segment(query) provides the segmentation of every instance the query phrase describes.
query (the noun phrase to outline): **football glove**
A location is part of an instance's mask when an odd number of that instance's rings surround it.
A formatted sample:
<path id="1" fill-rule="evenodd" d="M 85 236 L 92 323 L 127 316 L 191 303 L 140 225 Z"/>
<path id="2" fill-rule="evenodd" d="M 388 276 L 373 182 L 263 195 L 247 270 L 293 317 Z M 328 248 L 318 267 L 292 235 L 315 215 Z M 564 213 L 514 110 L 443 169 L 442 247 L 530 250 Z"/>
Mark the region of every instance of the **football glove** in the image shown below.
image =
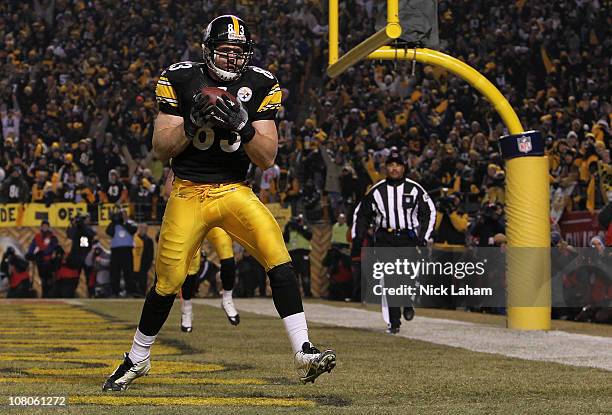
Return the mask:
<path id="1" fill-rule="evenodd" d="M 208 121 L 212 115 L 212 111 L 214 107 L 202 93 L 199 92 L 193 96 L 193 101 L 189 119 L 184 121 L 184 127 L 186 136 L 190 138 L 194 137 L 198 129 L 202 128 Z"/>
<path id="2" fill-rule="evenodd" d="M 227 129 L 238 132 L 243 143 L 247 143 L 255 136 L 255 130 L 248 119 L 248 113 L 240 101 L 234 101 L 224 96 L 220 96 L 216 101 L 215 105 L 212 111 L 212 122 L 218 127 Z"/>

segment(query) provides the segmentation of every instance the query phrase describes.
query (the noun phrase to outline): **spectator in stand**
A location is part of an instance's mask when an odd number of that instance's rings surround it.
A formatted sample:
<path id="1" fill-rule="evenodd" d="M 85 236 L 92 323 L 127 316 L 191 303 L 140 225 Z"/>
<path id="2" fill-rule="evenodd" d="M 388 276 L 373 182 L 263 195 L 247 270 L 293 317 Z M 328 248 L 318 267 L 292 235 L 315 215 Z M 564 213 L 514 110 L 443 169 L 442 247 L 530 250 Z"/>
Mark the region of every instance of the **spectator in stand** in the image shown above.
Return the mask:
<path id="1" fill-rule="evenodd" d="M 74 173 L 70 171 L 65 174 L 64 178 L 58 185 L 58 193 L 59 195 L 58 200 L 62 202 L 67 202 L 76 203 L 79 196 L 80 199 L 79 190 L 79 186 L 76 181 Z"/>
<path id="2" fill-rule="evenodd" d="M 13 166 L 10 170 L 9 176 L 2 182 L 2 186 L 0 190 L 0 195 L 3 203 L 26 203 L 30 199 L 29 187 L 26 181 L 23 177 L 24 171 L 20 166 Z"/>
<path id="3" fill-rule="evenodd" d="M 113 169 L 108 172 L 108 179 L 105 186 L 102 191 L 100 197 L 102 203 L 113 203 L 118 205 L 129 202 L 127 186 L 119 180 L 118 172 L 114 169 Z"/>
<path id="4" fill-rule="evenodd" d="M 61 182 L 65 182 L 71 174 L 74 178 L 74 182 L 78 185 L 84 183 L 84 177 L 83 173 L 78 166 L 73 160 L 73 153 L 68 153 L 64 155 L 64 164 L 60 168 L 58 172 Z"/>
<path id="5" fill-rule="evenodd" d="M 98 206 L 100 202 L 101 188 L 100 184 L 98 183 L 98 179 L 95 173 L 91 173 L 87 176 L 87 180 L 86 184 L 81 187 L 80 192 L 80 201 L 87 203 L 87 207 L 89 215 L 92 220 L 97 220 L 98 214 Z"/>
<path id="6" fill-rule="evenodd" d="M 26 256 L 27 259 L 35 262 L 38 270 L 38 274 L 40 278 L 42 289 L 42 297 L 47 298 L 51 297 L 53 289 L 54 279 L 54 272 L 52 264 L 53 254 L 58 244 L 58 240 L 56 236 L 50 228 L 50 224 L 47 220 L 43 220 L 41 224 L 40 229 L 35 235 L 29 246 Z"/>
<path id="7" fill-rule="evenodd" d="M 324 189 L 329 199 L 332 210 L 331 214 L 333 218 L 336 218 L 340 212 L 344 210 L 342 199 L 340 176 L 344 167 L 344 162 L 342 154 L 339 152 L 334 155 L 332 151 L 325 148 L 321 149 L 321 156 L 326 168 L 325 184 Z"/>
<path id="8" fill-rule="evenodd" d="M 20 134 L 20 130 L 21 114 L 16 98 L 15 89 L 12 93 L 13 107 L 7 111 L 6 109 L 0 111 L 0 120 L 2 125 L 3 137 L 5 141 L 8 137 L 12 139 L 16 142 L 19 142 Z"/>
<path id="9" fill-rule="evenodd" d="M 138 221 L 150 221 L 154 202 L 154 197 L 156 190 L 156 186 L 152 178 L 149 170 L 145 169 L 135 176 L 135 184 L 131 189 L 129 199 L 135 204 L 136 210 L 134 217 Z"/>
<path id="10" fill-rule="evenodd" d="M 279 193 L 279 189 L 280 167 L 276 164 L 272 165 L 274 166 L 268 168 L 261 173 L 261 179 L 259 189 L 259 196 L 260 200 L 264 203 L 273 203 L 278 202 Z"/>

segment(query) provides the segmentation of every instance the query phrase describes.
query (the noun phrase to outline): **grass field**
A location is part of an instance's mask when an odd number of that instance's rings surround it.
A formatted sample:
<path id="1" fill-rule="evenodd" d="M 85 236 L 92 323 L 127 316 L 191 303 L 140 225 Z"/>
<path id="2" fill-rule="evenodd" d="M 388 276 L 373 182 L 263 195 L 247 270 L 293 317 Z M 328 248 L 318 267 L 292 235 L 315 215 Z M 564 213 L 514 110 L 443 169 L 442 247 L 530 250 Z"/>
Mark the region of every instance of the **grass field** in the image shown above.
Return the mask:
<path id="1" fill-rule="evenodd" d="M 324 373 L 315 384 L 301 385 L 293 370 L 291 353 L 282 325 L 278 319 L 243 313 L 240 327 L 230 326 L 221 309 L 195 304 L 196 323 L 193 333 L 186 334 L 179 331 L 177 303 L 153 350 L 153 367 L 148 377 L 139 379 L 125 393 L 102 393 L 101 388 L 104 379 L 120 361 L 122 351 L 128 351 L 142 301 L 85 301 L 79 306 L 54 302 L 0 302 L 0 413 L 53 413 L 216 414 L 291 413 L 334 414 L 401 414 L 581 413 L 596 414 L 612 413 L 612 374 L 608 371 L 508 358 L 400 338 L 369 331 L 316 325 L 310 327 L 311 337 L 320 347 L 333 346 L 338 354 L 338 367 L 329 375 Z M 32 407 L 8 407 L 10 396 L 63 396 L 68 399 L 66 408 Z"/>

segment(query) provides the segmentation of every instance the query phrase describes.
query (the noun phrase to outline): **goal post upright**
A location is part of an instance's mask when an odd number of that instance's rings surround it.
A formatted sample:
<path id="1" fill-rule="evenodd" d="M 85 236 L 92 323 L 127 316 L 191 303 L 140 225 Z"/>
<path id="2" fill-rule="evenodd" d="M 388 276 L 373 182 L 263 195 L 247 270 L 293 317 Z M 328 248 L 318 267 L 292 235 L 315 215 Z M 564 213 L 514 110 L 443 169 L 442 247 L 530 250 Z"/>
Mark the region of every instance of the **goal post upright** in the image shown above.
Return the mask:
<path id="1" fill-rule="evenodd" d="M 508 251 L 506 264 L 507 298 L 507 328 L 526 330 L 549 330 L 551 326 L 550 211 L 548 172 L 548 161 L 546 155 L 535 154 L 506 156 L 506 206 Z M 386 46 L 401 35 L 402 30 L 399 21 L 398 0 L 387 0 L 387 25 L 343 55 L 339 57 L 338 43 L 339 37 L 338 0 L 329 0 L 329 65 L 326 73 L 333 78 L 338 76 L 351 66 L 364 59 L 383 60 L 411 60 L 443 68 L 466 81 L 488 99 L 501 118 L 511 135 L 504 138 L 508 143 L 525 133 L 516 113 L 501 92 L 483 75 L 467 64 L 447 54 L 426 48 L 398 49 Z M 534 147 L 541 145 L 541 136 L 533 134 Z"/>

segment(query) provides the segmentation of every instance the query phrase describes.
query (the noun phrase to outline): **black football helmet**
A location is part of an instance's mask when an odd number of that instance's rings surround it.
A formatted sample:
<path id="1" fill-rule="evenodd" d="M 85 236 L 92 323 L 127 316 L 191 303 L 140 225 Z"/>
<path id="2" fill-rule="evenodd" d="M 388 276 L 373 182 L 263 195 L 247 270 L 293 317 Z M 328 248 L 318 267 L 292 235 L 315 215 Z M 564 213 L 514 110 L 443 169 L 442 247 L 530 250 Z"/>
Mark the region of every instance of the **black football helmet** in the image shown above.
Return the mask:
<path id="1" fill-rule="evenodd" d="M 203 42 L 202 44 L 204 61 L 211 72 L 222 81 L 232 81 L 238 79 L 246 69 L 253 55 L 253 43 L 250 32 L 244 21 L 236 16 L 232 15 L 223 15 L 212 20 L 203 32 Z M 227 44 L 240 46 L 242 50 L 240 53 L 219 51 L 216 49 L 223 44 Z M 222 56 L 227 60 L 227 64 L 225 68 L 220 68 L 215 62 L 215 56 Z"/>

